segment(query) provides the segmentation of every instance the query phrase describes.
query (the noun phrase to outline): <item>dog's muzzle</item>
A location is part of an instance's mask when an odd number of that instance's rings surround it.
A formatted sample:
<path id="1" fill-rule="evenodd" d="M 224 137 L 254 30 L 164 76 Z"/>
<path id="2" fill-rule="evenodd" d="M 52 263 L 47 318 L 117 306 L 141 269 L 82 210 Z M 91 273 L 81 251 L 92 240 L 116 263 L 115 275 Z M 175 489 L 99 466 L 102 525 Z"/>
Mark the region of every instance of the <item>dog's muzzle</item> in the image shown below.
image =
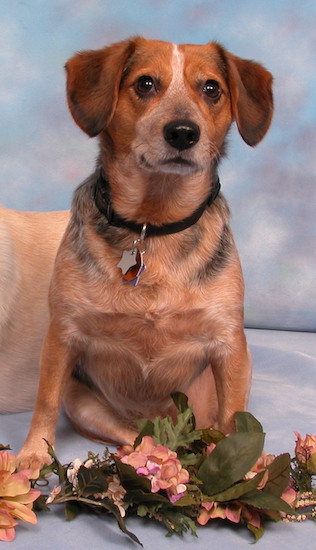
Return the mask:
<path id="1" fill-rule="evenodd" d="M 165 141 L 171 146 L 179 151 L 182 151 L 190 148 L 198 142 L 200 138 L 200 130 L 198 125 L 192 121 L 188 120 L 175 120 L 168 123 L 164 126 L 163 133 Z"/>

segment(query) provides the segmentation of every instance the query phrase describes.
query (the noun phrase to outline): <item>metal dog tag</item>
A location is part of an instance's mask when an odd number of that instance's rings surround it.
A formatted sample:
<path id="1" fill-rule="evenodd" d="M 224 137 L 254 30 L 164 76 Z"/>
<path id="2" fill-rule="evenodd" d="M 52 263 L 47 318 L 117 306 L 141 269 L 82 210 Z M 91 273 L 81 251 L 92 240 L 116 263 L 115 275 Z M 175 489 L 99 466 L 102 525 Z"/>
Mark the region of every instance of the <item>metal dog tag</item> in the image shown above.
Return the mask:
<path id="1" fill-rule="evenodd" d="M 140 277 L 146 268 L 143 259 L 144 252 L 140 252 L 138 248 L 134 248 L 133 250 L 129 251 L 124 251 L 122 257 L 120 261 L 117 265 L 121 268 L 122 274 L 122 282 L 128 282 L 134 286 L 138 284 Z"/>
<path id="2" fill-rule="evenodd" d="M 122 257 L 120 261 L 117 265 L 122 271 L 122 274 L 125 275 L 131 267 L 134 267 L 137 263 L 137 248 L 132 248 L 134 249 L 123 251 Z"/>
<path id="3" fill-rule="evenodd" d="M 145 271 L 146 267 L 144 263 L 143 257 L 145 253 L 144 242 L 145 235 L 146 231 L 146 224 L 144 224 L 139 238 L 134 241 L 132 250 L 124 250 L 120 261 L 117 265 L 122 271 L 122 282 L 128 282 L 134 286 L 138 284 L 141 274 Z"/>

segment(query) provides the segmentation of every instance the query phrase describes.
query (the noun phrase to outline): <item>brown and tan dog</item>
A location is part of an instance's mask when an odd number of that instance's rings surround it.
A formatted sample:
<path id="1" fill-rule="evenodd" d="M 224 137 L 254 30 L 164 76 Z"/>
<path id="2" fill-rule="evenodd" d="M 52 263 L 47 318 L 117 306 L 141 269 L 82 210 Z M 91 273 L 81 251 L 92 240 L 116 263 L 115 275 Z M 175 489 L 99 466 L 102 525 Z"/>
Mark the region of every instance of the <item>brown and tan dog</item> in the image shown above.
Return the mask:
<path id="1" fill-rule="evenodd" d="M 177 391 L 186 392 L 194 411 L 198 427 L 217 426 L 226 432 L 232 430 L 234 413 L 246 407 L 251 375 L 251 367 L 243 327 L 243 282 L 238 256 L 229 226 L 229 211 L 219 188 L 217 168 L 231 122 L 235 120 L 242 138 L 252 147 L 262 139 L 270 124 L 272 113 L 271 75 L 260 64 L 233 56 L 216 43 L 178 46 L 168 43 L 135 38 L 102 49 L 77 54 L 66 64 L 68 104 L 75 121 L 88 135 L 100 137 L 100 154 L 96 172 L 78 188 L 74 196 L 71 219 L 58 252 L 50 292 L 50 325 L 42 352 L 39 390 L 29 435 L 19 455 L 21 465 L 35 467 L 49 460 L 44 439 L 54 443 L 55 427 L 62 398 L 67 413 L 77 428 L 91 438 L 107 442 L 132 443 L 135 436 L 135 419 L 173 412 L 171 394 Z"/>

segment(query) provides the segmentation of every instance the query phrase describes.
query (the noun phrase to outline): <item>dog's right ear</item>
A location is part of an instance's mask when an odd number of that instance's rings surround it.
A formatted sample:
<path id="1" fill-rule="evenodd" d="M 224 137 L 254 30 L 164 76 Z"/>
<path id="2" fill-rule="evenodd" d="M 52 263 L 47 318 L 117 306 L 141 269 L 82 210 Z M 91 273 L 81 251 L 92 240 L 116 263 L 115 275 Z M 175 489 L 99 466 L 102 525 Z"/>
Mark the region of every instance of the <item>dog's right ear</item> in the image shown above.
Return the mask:
<path id="1" fill-rule="evenodd" d="M 114 113 L 118 97 L 120 83 L 127 60 L 136 49 L 136 39 L 131 39 L 113 44 L 100 50 L 94 50 L 79 52 L 67 62 L 65 66 L 67 77 L 67 99 L 69 108 L 74 119 L 78 126 L 91 137 L 98 135 L 109 123 Z"/>

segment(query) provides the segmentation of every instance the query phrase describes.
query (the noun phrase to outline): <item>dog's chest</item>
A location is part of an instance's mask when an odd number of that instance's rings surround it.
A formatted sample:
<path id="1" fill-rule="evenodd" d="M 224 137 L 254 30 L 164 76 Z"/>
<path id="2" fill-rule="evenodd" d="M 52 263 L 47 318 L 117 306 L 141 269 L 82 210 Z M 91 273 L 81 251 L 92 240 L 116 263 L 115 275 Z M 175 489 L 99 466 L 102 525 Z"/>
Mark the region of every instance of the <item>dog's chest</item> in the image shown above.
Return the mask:
<path id="1" fill-rule="evenodd" d="M 188 308 L 177 312 L 167 308 L 163 311 L 151 309 L 135 312 L 91 312 L 76 319 L 77 337 L 85 343 L 84 362 L 92 380 L 105 394 L 113 390 L 130 396 L 144 393 L 145 397 L 160 395 L 163 387 L 163 393 L 169 394 L 177 390 L 184 390 L 189 381 L 209 363 L 209 351 L 212 345 L 212 337 L 206 312 L 201 309 Z"/>
<path id="2" fill-rule="evenodd" d="M 138 354 L 141 361 L 153 362 L 156 356 L 161 354 L 163 350 L 180 344 L 184 347 L 188 344 L 196 343 L 200 346 L 206 335 L 209 342 L 209 322 L 206 311 L 198 309 L 188 309 L 178 312 L 167 310 L 162 311 L 151 309 L 141 311 L 124 312 L 110 311 L 111 312 L 91 311 L 77 315 L 74 321 L 77 337 L 86 341 L 89 349 L 98 348 L 106 353 L 109 347 L 113 348 L 117 346 L 120 350 L 124 350 L 132 355 Z"/>

